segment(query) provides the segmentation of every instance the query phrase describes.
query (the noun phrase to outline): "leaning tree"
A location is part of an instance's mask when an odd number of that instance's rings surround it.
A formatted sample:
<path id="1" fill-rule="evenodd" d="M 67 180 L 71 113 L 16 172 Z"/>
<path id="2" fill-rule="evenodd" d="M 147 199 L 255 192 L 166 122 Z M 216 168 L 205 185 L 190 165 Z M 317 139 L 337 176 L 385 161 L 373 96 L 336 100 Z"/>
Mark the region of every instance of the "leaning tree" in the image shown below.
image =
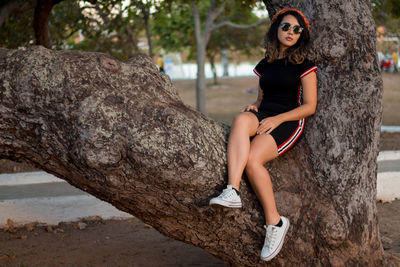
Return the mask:
<path id="1" fill-rule="evenodd" d="M 262 210 L 248 184 L 244 179 L 242 186 L 243 209 L 215 209 L 208 206 L 208 200 L 223 188 L 226 177 L 226 145 L 229 128 L 212 120 L 182 103 L 169 78 L 159 73 L 148 57 L 139 55 L 124 63 L 118 61 L 104 54 L 72 51 L 53 51 L 38 46 L 24 50 L 0 50 L 0 157 L 32 163 L 124 211 L 131 213 L 167 236 L 201 247 L 229 264 L 239 266 L 253 266 L 265 264 L 258 259 L 264 238 Z M 383 252 L 378 229 L 375 197 L 376 193 L 377 158 L 382 106 L 382 83 L 375 52 L 375 29 L 369 1 L 282 1 L 265 1 L 270 14 L 283 7 L 292 6 L 301 9 L 311 19 L 313 42 L 311 53 L 319 67 L 318 78 L 318 111 L 308 122 L 304 138 L 295 149 L 267 165 L 272 175 L 279 210 L 291 220 L 292 224 L 283 250 L 269 265 L 276 266 L 376 266 L 396 264 Z"/>

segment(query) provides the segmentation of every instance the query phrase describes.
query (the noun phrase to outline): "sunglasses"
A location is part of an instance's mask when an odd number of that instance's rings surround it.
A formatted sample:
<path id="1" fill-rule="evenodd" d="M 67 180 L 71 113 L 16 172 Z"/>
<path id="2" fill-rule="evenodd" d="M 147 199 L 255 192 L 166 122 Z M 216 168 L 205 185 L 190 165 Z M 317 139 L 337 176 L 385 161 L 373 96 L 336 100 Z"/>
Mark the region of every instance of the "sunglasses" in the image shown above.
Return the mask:
<path id="1" fill-rule="evenodd" d="M 291 26 L 291 24 L 286 22 L 285 23 L 281 23 L 280 26 L 282 31 L 286 32 L 290 30 L 291 28 L 293 29 L 293 33 L 296 34 L 301 34 L 304 28 L 300 26 L 296 25 L 295 26 Z"/>

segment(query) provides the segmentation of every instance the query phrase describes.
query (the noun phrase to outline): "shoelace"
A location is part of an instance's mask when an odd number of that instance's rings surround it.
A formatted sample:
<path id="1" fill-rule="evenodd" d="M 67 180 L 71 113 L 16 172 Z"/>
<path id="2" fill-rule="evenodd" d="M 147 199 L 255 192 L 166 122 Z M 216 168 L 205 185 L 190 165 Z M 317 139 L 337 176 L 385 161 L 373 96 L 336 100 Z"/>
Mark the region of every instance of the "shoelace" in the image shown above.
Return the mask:
<path id="1" fill-rule="evenodd" d="M 229 189 L 224 189 L 221 195 L 220 194 L 220 198 L 231 197 L 233 195 L 234 191 L 235 190 Z"/>
<path id="2" fill-rule="evenodd" d="M 274 226 L 269 232 L 267 228 L 267 237 L 266 248 L 267 246 L 270 250 L 274 244 L 276 240 L 276 230 Z"/>

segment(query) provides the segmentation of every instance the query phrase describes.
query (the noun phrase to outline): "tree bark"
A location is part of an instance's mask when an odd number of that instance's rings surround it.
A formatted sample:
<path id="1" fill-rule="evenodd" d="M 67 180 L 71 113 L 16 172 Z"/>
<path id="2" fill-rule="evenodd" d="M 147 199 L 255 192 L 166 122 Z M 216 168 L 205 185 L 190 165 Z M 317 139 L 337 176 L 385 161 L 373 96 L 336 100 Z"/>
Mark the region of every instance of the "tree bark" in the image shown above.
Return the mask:
<path id="1" fill-rule="evenodd" d="M 33 163 L 45 170 L 139 218 L 167 236 L 201 247 L 233 266 L 257 266 L 266 264 L 258 260 L 264 238 L 262 210 L 246 180 L 242 180 L 241 193 L 244 209 L 215 209 L 208 206 L 208 200 L 222 189 L 226 178 L 226 145 L 229 129 L 184 105 L 167 76 L 160 74 L 150 58 L 140 55 L 124 63 L 100 53 L 53 51 L 37 46 L 25 51 L 0 49 L 0 157 Z M 272 177 L 278 207 L 281 214 L 288 216 L 292 224 L 282 251 L 268 266 L 395 266 L 395 261 L 384 254 L 380 240 L 376 215 L 376 161 L 381 120 L 382 83 L 375 52 L 375 31 L 368 1 L 345 1 L 332 0 L 328 3 L 282 1 L 278 3 L 300 8 L 311 20 L 313 41 L 312 52 L 319 67 L 318 80 L 318 111 L 309 119 L 303 140 L 291 151 L 267 165 Z M 278 1 L 270 1 L 274 8 Z"/>
<path id="2" fill-rule="evenodd" d="M 140 51 L 137 40 L 136 41 L 136 36 L 132 29 L 128 27 L 126 27 L 125 30 L 131 46 L 131 54 L 133 51 L 133 54 L 138 53 L 138 51 Z"/>
<path id="3" fill-rule="evenodd" d="M 197 5 L 196 3 L 192 2 L 192 7 L 193 11 L 196 45 L 196 54 L 197 66 L 196 89 L 196 100 L 197 108 L 201 113 L 206 114 L 206 86 L 205 67 L 206 49 L 209 38 L 206 37 L 211 34 L 205 28 L 202 33 L 201 27 L 200 16 Z"/>
<path id="4" fill-rule="evenodd" d="M 143 15 L 143 17 L 145 26 L 146 36 L 149 48 L 149 55 L 152 59 L 154 57 L 153 48 L 152 38 L 151 36 L 150 17 L 150 3 L 148 3 L 142 6 L 144 7 L 141 8 Z"/>
<path id="5" fill-rule="evenodd" d="M 145 27 L 146 36 L 149 48 L 149 52 L 148 55 L 152 58 L 154 57 L 153 46 L 153 44 L 151 36 L 150 17 L 150 9 L 153 3 L 153 2 L 133 1 L 131 1 L 131 5 L 135 5 L 136 6 L 141 10 Z"/>
<path id="6" fill-rule="evenodd" d="M 63 0 L 37 0 L 37 4 L 35 8 L 34 14 L 33 25 L 37 45 L 41 45 L 47 48 L 51 49 L 51 43 L 49 29 L 49 23 L 50 13 L 54 5 Z"/>
<path id="7" fill-rule="evenodd" d="M 214 54 L 210 54 L 206 57 L 209 59 L 211 69 L 213 76 L 213 85 L 217 85 L 218 83 L 218 79 L 217 72 L 215 64 L 215 56 Z"/>

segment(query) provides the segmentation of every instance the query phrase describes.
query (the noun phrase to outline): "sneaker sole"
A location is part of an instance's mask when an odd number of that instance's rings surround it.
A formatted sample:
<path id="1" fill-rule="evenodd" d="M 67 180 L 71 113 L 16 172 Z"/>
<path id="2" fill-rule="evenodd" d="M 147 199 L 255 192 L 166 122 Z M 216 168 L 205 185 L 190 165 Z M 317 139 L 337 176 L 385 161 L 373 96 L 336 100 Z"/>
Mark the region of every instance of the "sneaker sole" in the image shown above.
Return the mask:
<path id="1" fill-rule="evenodd" d="M 261 260 L 265 261 L 269 261 L 271 260 L 279 253 L 283 246 L 286 235 L 290 226 L 290 222 L 291 221 L 287 220 L 287 226 L 285 230 L 284 235 L 281 241 L 281 242 L 278 247 L 275 251 L 276 252 L 272 253 L 269 257 L 261 257 L 260 256 Z"/>
<path id="2" fill-rule="evenodd" d="M 230 208 L 241 208 L 242 206 L 242 204 L 240 203 L 236 203 L 221 201 L 214 201 L 209 203 L 210 206 L 215 205 L 217 205 Z"/>

